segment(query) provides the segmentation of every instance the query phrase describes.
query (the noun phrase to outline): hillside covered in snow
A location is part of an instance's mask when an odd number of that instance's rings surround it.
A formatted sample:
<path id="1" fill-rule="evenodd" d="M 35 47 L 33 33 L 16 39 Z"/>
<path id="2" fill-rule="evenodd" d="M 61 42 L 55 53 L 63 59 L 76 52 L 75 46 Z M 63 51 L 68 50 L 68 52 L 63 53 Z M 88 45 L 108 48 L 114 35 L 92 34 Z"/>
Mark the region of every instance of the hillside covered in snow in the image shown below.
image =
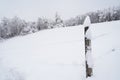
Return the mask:
<path id="1" fill-rule="evenodd" d="M 119 73 L 120 75 L 120 62 L 119 64 L 120 58 L 120 35 L 119 37 L 120 31 L 120 21 L 116 21 L 112 22 L 109 22 L 97 24 L 93 24 L 91 27 L 93 39 L 92 37 L 92 52 L 94 59 L 94 72 L 93 72 L 94 74 L 92 78 L 88 78 L 87 80 L 119 80 L 120 78 Z"/>
<path id="2" fill-rule="evenodd" d="M 57 28 L 48 30 L 44 30 L 36 33 L 25 36 L 20 36 L 9 39 L 5 41 L 0 42 L 0 80 L 85 80 L 85 58 L 84 53 L 85 55 L 84 46 L 84 35 L 83 26 L 81 25 L 79 26 L 61 28 Z M 119 70 L 120 64 L 119 62 L 120 58 L 120 36 L 119 38 L 120 30 L 120 21 L 112 21 L 114 22 L 109 22 L 93 24 L 91 25 L 92 37 L 92 51 L 94 63 L 93 72 L 93 76 L 89 78 L 86 79 L 89 80 L 119 80 L 120 78 L 119 73 L 120 75 L 120 68 Z"/>

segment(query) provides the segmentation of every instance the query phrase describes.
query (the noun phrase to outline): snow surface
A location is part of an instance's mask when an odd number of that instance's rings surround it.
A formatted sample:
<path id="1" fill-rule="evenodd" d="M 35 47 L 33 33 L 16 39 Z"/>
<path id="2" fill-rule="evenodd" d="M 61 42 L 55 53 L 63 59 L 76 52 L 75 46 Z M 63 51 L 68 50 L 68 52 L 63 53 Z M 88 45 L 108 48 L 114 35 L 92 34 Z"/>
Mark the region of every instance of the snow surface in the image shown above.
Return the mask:
<path id="1" fill-rule="evenodd" d="M 89 80 L 120 80 L 120 62 L 119 64 L 120 58 L 120 35 L 119 37 L 120 33 L 120 21 L 114 21 L 112 22 L 108 22 L 96 24 L 91 25 L 92 35 L 93 36 L 92 41 L 92 53 L 94 58 L 94 62 L 93 73 L 94 74 L 93 77 L 86 79 Z"/>
<path id="2" fill-rule="evenodd" d="M 93 61 L 94 63 L 93 58 L 93 56 L 91 51 L 89 49 L 86 54 L 86 59 L 88 66 L 88 68 L 93 68 L 94 64 Z"/>
<path id="3" fill-rule="evenodd" d="M 85 36 L 86 38 L 91 40 L 92 38 L 91 29 L 90 27 L 87 31 Z"/>
<path id="4" fill-rule="evenodd" d="M 85 19 L 85 20 L 83 24 L 85 27 L 86 27 L 91 25 L 91 21 L 89 16 L 88 15 Z"/>
<path id="5" fill-rule="evenodd" d="M 82 28 L 81 26 L 75 26 L 77 27 L 62 28 L 58 28 L 50 30 L 46 30 L 33 34 L 28 35 L 23 37 L 22 36 L 17 37 L 4 41 L 0 42 L 0 80 L 85 80 L 85 68 L 84 62 L 85 58 L 83 54 L 84 52 L 84 43 L 82 37 L 84 36 L 80 35 L 83 33 Z M 94 63 L 93 70 L 93 76 L 89 78 L 86 79 L 88 80 L 120 80 L 120 75 L 119 77 L 120 71 L 120 62 L 119 64 L 120 58 L 120 36 L 119 38 L 120 30 L 120 21 L 115 21 L 113 22 L 108 22 L 96 24 L 92 24 L 90 28 L 91 28 L 92 34 L 92 51 Z"/>
<path id="6" fill-rule="evenodd" d="M 30 80 L 85 80 L 85 63 L 84 36 L 84 27 L 82 26 L 75 26 L 77 27 L 59 28 L 48 30 L 41 31 L 34 34 L 31 34 L 23 37 L 23 36 L 16 37 L 3 42 L 4 43 L 0 43 L 0 52 L 1 64 L 0 68 L 1 76 L 4 78 L 0 78 L 0 80 L 4 80 L 10 78 L 10 80 L 20 80 L 15 78 L 17 77 L 15 76 L 20 76 L 23 78 L 21 79 Z M 18 75 L 14 75 L 14 73 L 18 73 Z M 9 75 L 7 78 L 6 75 Z M 6 71 L 6 68 L 7 69 L 9 70 Z M 1 73 L 4 72 L 4 74 Z M 2 72 L 1 70 L 2 68 Z"/>
<path id="7" fill-rule="evenodd" d="M 87 31 L 85 36 L 86 38 L 91 40 L 92 36 L 91 34 L 91 30 L 90 26 L 91 24 L 90 17 L 88 15 L 85 19 L 84 23 L 83 24 L 84 27 L 89 27 Z"/>

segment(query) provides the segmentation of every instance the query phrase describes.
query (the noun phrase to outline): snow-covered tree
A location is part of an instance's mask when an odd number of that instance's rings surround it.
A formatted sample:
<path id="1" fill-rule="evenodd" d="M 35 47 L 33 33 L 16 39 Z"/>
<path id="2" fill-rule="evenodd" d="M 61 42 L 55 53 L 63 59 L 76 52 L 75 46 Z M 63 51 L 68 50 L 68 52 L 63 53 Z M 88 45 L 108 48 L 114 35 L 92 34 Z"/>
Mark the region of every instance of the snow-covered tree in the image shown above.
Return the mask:
<path id="1" fill-rule="evenodd" d="M 48 20 L 46 19 L 38 18 L 37 22 L 37 26 L 38 30 L 48 29 Z"/>
<path id="2" fill-rule="evenodd" d="M 25 26 L 26 26 L 24 21 L 17 17 L 13 17 L 15 18 L 12 18 L 9 24 L 11 34 L 9 35 L 12 36 L 20 35 L 21 32 Z"/>
<path id="3" fill-rule="evenodd" d="M 28 22 L 24 28 L 21 32 L 21 35 L 24 35 L 37 32 L 38 30 L 35 22 Z"/>
<path id="4" fill-rule="evenodd" d="M 64 25 L 63 21 L 60 16 L 60 14 L 59 16 L 57 12 L 55 15 L 55 22 L 53 24 L 53 28 L 62 27 L 64 27 Z"/>
<path id="5" fill-rule="evenodd" d="M 0 34 L 1 38 L 8 38 L 16 36 L 21 34 L 21 32 L 26 25 L 25 26 L 25 21 L 20 19 L 21 18 L 15 17 L 11 19 L 5 18 L 4 17 L 1 21 L 0 28 Z"/>
<path id="6" fill-rule="evenodd" d="M 9 36 L 10 32 L 10 27 L 8 25 L 10 21 L 8 18 L 4 17 L 1 21 L 0 28 L 0 34 L 1 38 L 7 38 Z"/>

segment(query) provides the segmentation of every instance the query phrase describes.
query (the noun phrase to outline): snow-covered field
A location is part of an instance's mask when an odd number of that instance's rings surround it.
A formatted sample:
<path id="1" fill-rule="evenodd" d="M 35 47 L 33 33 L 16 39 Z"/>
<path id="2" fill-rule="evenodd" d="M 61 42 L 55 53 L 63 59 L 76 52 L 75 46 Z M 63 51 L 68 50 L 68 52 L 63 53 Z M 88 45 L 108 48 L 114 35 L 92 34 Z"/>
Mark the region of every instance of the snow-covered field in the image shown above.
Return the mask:
<path id="1" fill-rule="evenodd" d="M 92 40 L 92 51 L 94 59 L 94 74 L 92 78 L 86 79 L 89 80 L 120 80 L 120 61 L 119 63 L 120 59 L 120 35 L 119 37 L 120 33 L 120 21 L 116 21 L 112 22 L 97 24 L 93 24 L 91 28 L 92 32 L 93 39 Z"/>
<path id="2" fill-rule="evenodd" d="M 21 36 L 17 37 L 4 41 L 0 42 L 0 80 L 85 80 L 85 60 L 84 51 L 83 26 L 78 26 L 74 27 L 58 28 L 54 29 L 41 31 L 34 34 L 32 34 L 25 36 Z M 120 21 L 115 21 L 113 22 L 108 22 L 104 23 L 94 24 L 91 25 L 92 37 L 92 51 L 94 63 L 94 67 L 93 77 L 86 79 L 89 80 L 120 80 L 120 75 L 119 77 L 120 71 L 120 62 L 119 64 L 120 56 L 120 36 L 119 38 L 120 30 Z"/>
<path id="3" fill-rule="evenodd" d="M 16 37 L 0 43 L 0 56 L 2 65 L 0 65 L 0 67 L 3 66 L 2 68 L 7 67 L 8 71 L 7 75 L 8 76 L 6 79 L 6 73 L 0 75 L 3 76 L 4 76 L 5 79 L 1 79 L 0 77 L 0 80 L 4 80 L 10 78 L 10 80 L 18 80 L 13 76 L 19 76 L 25 79 L 26 80 L 80 80 L 80 79 L 84 80 L 85 78 L 85 60 L 84 41 L 84 30 L 82 25 L 82 27 L 76 26 L 77 27 L 59 28 L 48 30 L 41 31 L 34 34 L 31 34 L 26 36 Z M 1 74 L 6 69 L 3 69 L 2 72 L 0 70 Z M 12 68 L 12 72 L 11 70 Z"/>

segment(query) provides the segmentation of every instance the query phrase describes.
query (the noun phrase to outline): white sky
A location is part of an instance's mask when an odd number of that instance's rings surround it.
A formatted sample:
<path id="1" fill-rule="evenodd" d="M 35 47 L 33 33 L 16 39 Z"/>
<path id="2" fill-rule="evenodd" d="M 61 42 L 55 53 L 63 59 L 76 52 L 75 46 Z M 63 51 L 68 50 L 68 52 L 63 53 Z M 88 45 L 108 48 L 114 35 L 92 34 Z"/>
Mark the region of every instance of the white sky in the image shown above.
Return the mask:
<path id="1" fill-rule="evenodd" d="M 116 6 L 120 5 L 120 0 L 0 0 L 0 18 L 5 17 L 12 18 L 10 17 L 17 16 L 21 18 L 26 20 L 31 21 L 37 20 L 38 17 L 44 17 L 53 19 L 56 12 L 58 12 L 61 16 L 61 17 L 65 19 L 70 19 L 68 18 L 73 17 L 90 11 L 94 11 L 100 9 L 108 8 L 109 7 Z"/>

